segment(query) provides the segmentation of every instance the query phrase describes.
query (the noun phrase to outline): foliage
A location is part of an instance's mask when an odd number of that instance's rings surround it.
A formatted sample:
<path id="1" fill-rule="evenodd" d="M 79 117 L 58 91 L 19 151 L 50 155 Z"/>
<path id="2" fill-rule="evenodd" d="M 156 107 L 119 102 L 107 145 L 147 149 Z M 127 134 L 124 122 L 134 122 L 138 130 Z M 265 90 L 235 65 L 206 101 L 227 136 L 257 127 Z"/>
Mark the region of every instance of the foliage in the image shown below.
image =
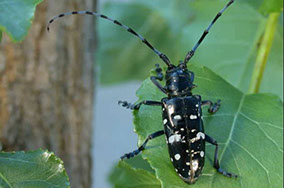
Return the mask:
<path id="1" fill-rule="evenodd" d="M 220 147 L 219 153 L 221 166 L 228 171 L 236 173 L 240 176 L 237 180 L 234 180 L 224 177 L 216 172 L 212 165 L 215 147 L 207 144 L 206 163 L 203 174 L 194 186 L 199 187 L 267 187 L 271 186 L 280 187 L 283 181 L 278 177 L 282 177 L 282 169 L 283 139 L 282 135 L 283 127 L 283 123 L 282 116 L 283 112 L 281 100 L 276 96 L 264 94 L 257 94 L 247 95 L 232 86 L 207 68 L 194 66 L 189 67 L 196 73 L 196 83 L 199 87 L 193 92 L 201 95 L 204 101 L 208 99 L 215 101 L 221 98 L 223 107 L 214 115 L 207 114 L 205 109 L 203 114 L 205 129 L 206 133 L 218 140 Z M 147 148 L 143 153 L 143 157 L 149 162 L 151 166 L 156 172 L 156 176 L 162 183 L 163 187 L 188 187 L 177 175 L 170 161 L 164 137 L 160 137 L 148 143 Z M 156 131 L 162 129 L 161 113 L 161 109 L 157 107 L 142 106 L 140 110 L 134 112 L 135 120 L 134 118 L 135 129 L 139 137 L 138 145 L 141 145 L 147 135 Z M 151 83 L 150 79 L 146 79 L 137 93 L 140 101 L 148 99 L 158 101 L 165 96 Z"/>
<path id="2" fill-rule="evenodd" d="M 189 185 L 183 182 L 177 175 L 170 161 L 164 137 L 158 138 L 149 142 L 142 156 L 155 172 L 155 177 L 151 175 L 151 170 L 138 168 L 133 164 L 119 163 L 112 173 L 111 182 L 117 187 L 138 185 L 142 185 L 159 179 L 162 187 L 253 187 L 283 187 L 283 158 L 283 103 L 279 97 L 283 98 L 283 71 L 283 53 L 283 26 L 279 23 L 276 30 L 272 47 L 260 87 L 260 92 L 269 92 L 278 95 L 266 94 L 246 94 L 250 85 L 255 63 L 260 54 L 259 47 L 263 41 L 263 34 L 266 29 L 267 13 L 283 10 L 277 5 L 266 5 L 267 0 L 261 1 L 238 1 L 218 20 L 190 63 L 189 69 L 196 73 L 195 82 L 199 87 L 193 92 L 202 96 L 204 100 L 209 99 L 213 101 L 222 99 L 222 107 L 215 115 L 209 115 L 204 108 L 204 118 L 205 132 L 217 140 L 220 146 L 219 155 L 221 167 L 240 176 L 237 180 L 227 178 L 217 173 L 212 166 L 215 146 L 206 145 L 206 160 L 203 174 L 195 185 Z M 196 42 L 217 11 L 224 6 L 224 1 L 214 1 L 202 0 L 198 1 L 147 1 L 122 4 L 111 3 L 106 5 L 104 13 L 120 20 L 140 33 L 157 48 L 169 56 L 173 62 L 177 62 Z M 132 79 L 140 79 L 147 75 L 147 71 L 160 59 L 149 50 L 138 43 L 136 39 L 121 29 L 114 29 L 112 25 L 99 20 L 100 32 L 101 46 L 98 55 L 103 70 L 108 70 L 109 75 L 102 75 L 102 81 L 108 83 Z M 134 118 L 135 130 L 139 137 L 138 145 L 141 145 L 149 134 L 162 129 L 161 109 L 157 107 L 142 106 L 139 111 L 134 111 Z M 159 101 L 166 96 L 155 87 L 148 77 L 137 92 L 140 101 L 145 100 L 154 100 Z M 113 177 L 119 174 L 123 174 L 118 180 Z M 139 176 L 147 176 L 144 182 Z"/>
<path id="3" fill-rule="evenodd" d="M 191 49 L 216 14 L 224 5 L 227 1 L 216 1 L 204 0 L 187 2 L 187 0 L 177 1 L 162 0 L 152 1 L 137 1 L 130 3 L 119 4 L 117 3 L 110 3 L 106 4 L 101 12 L 120 21 L 135 30 L 147 39 L 159 50 L 168 55 L 172 62 L 176 64 L 178 60 L 183 59 L 187 51 Z M 248 90 L 253 69 L 257 56 L 258 50 L 266 24 L 267 18 L 257 10 L 263 5 L 252 3 L 256 1 L 236 1 L 223 15 L 216 23 L 192 59 L 190 63 L 195 64 L 205 65 L 221 76 L 227 81 L 244 92 Z M 164 64 L 158 57 L 136 38 L 123 30 L 114 25 L 103 20 L 98 20 L 99 26 L 99 45 L 97 59 L 103 69 L 101 77 L 102 82 L 107 84 L 120 82 L 132 79 L 145 79 L 148 72 L 156 63 Z M 283 61 L 283 35 L 282 37 L 283 27 L 280 23 L 277 28 L 261 86 L 259 92 L 271 92 L 283 98 L 283 81 L 282 77 Z"/>
<path id="4" fill-rule="evenodd" d="M 157 188 L 161 187 L 160 181 L 156 179 L 153 171 L 147 162 L 143 160 L 139 155 L 138 157 L 125 161 L 120 161 L 119 163 L 112 173 L 109 179 L 114 184 L 116 188 L 123 188 L 127 187 L 140 188 Z"/>
<path id="5" fill-rule="evenodd" d="M 18 187 L 25 188 L 39 187 L 43 188 L 58 187 L 62 188 L 66 187 L 70 187 L 69 179 L 63 166 L 63 162 L 51 152 L 44 150 L 35 150 L 37 151 L 21 152 L 0 152 L 0 187 L 6 188 Z"/>
<path id="6" fill-rule="evenodd" d="M 283 0 L 263 0 L 263 2 L 260 8 L 260 11 L 266 14 L 274 12 L 279 12 L 283 11 Z"/>
<path id="7" fill-rule="evenodd" d="M 7 33 L 14 42 L 18 42 L 22 40 L 23 40 L 27 33 L 27 32 L 31 25 L 32 19 L 33 19 L 36 5 L 40 3 L 43 0 L 1 0 L 0 5 L 0 39 L 1 41 L 1 36 L 3 31 Z"/>

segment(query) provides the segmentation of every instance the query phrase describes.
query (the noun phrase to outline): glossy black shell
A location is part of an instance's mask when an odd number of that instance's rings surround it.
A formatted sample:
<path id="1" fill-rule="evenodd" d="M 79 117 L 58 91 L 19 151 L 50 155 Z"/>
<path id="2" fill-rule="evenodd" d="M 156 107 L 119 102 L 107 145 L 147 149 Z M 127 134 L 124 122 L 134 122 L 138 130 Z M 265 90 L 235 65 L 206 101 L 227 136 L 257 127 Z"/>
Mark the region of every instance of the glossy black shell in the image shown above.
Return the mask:
<path id="1" fill-rule="evenodd" d="M 162 98 L 163 117 L 163 121 L 167 144 L 170 157 L 173 165 L 176 171 L 181 178 L 185 181 L 190 184 L 194 183 L 201 174 L 204 165 L 205 151 L 205 137 L 203 125 L 203 122 L 201 118 L 202 114 L 201 107 L 201 98 L 194 96 L 184 96 L 186 97 Z"/>

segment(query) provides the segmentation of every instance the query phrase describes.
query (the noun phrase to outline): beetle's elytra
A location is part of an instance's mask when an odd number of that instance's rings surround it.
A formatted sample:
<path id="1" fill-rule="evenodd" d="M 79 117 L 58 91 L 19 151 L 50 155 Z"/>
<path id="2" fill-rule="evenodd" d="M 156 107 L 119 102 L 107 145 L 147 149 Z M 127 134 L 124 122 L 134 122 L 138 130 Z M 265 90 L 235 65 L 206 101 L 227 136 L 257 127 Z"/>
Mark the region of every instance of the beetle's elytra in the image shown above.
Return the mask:
<path id="1" fill-rule="evenodd" d="M 104 15 L 89 11 L 74 11 L 58 15 L 49 21 L 47 29 L 49 30 L 49 25 L 56 19 L 67 15 L 78 14 L 84 14 L 97 16 L 110 21 L 117 25 L 122 27 L 137 37 L 159 56 L 167 66 L 165 78 L 166 80 L 166 86 L 163 87 L 159 82 L 163 80 L 164 76 L 161 69 L 158 64 L 156 68 L 157 75 L 151 77 L 152 82 L 157 86 L 159 90 L 167 95 L 167 97 L 157 101 L 146 100 L 134 105 L 125 101 L 118 101 L 122 106 L 134 110 L 139 110 L 141 105 L 160 106 L 162 109 L 162 113 L 164 129 L 151 134 L 147 138 L 143 144 L 136 150 L 130 153 L 123 155 L 121 159 L 133 157 L 144 150 L 148 141 L 164 134 L 165 134 L 170 158 L 175 170 L 182 180 L 190 184 L 195 183 L 198 178 L 202 173 L 205 159 L 205 142 L 208 142 L 216 146 L 214 158 L 214 168 L 216 168 L 218 172 L 228 177 L 237 177 L 237 175 L 226 171 L 220 168 L 218 157 L 218 145 L 216 140 L 205 134 L 202 119 L 202 106 L 209 105 L 208 112 L 212 114 L 216 112 L 219 109 L 221 101 L 219 100 L 215 103 L 209 100 L 201 101 L 201 96 L 192 94 L 192 89 L 197 86 L 193 85 L 194 79 L 194 73 L 187 68 L 187 63 L 193 56 L 196 50 L 202 42 L 215 22 L 222 14 L 235 0 L 230 0 L 224 8 L 218 13 L 202 35 L 194 47 L 185 56 L 184 61 L 180 61 L 178 65 L 176 66 L 172 64 L 167 56 L 156 49 L 144 38 L 132 29 L 122 24 L 118 21 L 110 18 Z"/>

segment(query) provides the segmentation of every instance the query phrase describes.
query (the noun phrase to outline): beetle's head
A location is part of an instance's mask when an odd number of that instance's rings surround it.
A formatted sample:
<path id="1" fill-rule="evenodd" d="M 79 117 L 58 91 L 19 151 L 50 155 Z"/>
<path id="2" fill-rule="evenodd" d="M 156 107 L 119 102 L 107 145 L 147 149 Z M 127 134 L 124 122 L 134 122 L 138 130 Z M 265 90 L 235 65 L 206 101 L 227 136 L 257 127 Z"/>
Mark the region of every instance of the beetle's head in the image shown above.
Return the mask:
<path id="1" fill-rule="evenodd" d="M 191 90 L 196 87 L 193 83 L 194 79 L 194 77 L 193 72 L 189 71 L 187 68 L 185 64 L 181 63 L 177 66 L 174 66 L 167 69 L 166 74 L 166 86 L 165 88 L 169 94 L 169 96 L 182 96 L 191 95 Z"/>

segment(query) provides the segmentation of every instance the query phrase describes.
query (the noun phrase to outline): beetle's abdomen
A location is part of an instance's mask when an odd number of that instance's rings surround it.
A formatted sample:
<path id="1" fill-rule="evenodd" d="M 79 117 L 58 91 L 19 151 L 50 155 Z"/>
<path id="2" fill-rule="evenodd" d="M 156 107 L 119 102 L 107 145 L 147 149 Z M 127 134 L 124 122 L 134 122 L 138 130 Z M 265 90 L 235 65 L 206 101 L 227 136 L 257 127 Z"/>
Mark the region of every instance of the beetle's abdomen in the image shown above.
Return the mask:
<path id="1" fill-rule="evenodd" d="M 205 145 L 205 136 L 201 117 L 202 113 L 201 114 L 200 100 L 191 96 L 187 96 L 189 97 L 168 99 L 166 98 L 162 99 L 163 105 L 163 121 L 166 138 L 170 157 L 173 165 L 176 171 L 181 178 L 185 181 L 189 183 L 194 183 L 201 174 L 202 169 L 204 165 Z"/>

